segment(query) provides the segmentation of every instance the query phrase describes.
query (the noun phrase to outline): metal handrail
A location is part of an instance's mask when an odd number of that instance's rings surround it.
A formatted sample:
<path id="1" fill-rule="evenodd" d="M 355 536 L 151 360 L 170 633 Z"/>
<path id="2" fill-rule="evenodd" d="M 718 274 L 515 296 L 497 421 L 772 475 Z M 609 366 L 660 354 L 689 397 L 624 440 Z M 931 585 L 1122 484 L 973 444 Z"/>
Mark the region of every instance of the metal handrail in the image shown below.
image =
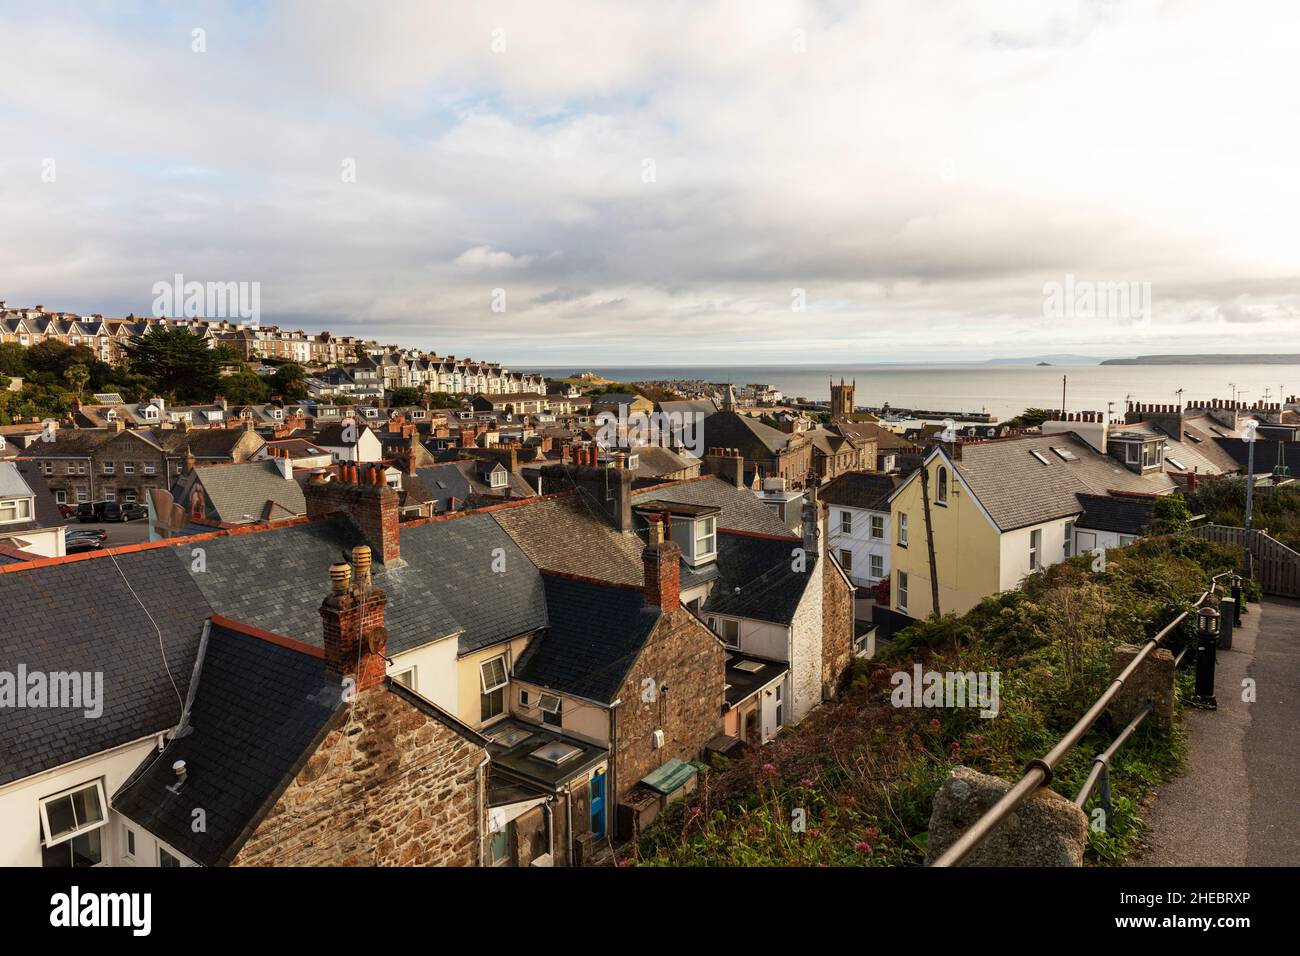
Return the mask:
<path id="1" fill-rule="evenodd" d="M 1101 785 L 1101 802 L 1107 820 L 1112 811 L 1109 782 L 1110 762 L 1118 751 L 1139 726 L 1154 710 L 1154 706 L 1148 704 L 1121 732 L 1106 750 L 1096 756 L 1087 779 L 1074 800 L 1075 805 L 1082 809 L 1099 781 Z"/>
<path id="2" fill-rule="evenodd" d="M 1108 688 L 1047 755 L 1030 761 L 1022 778 L 953 843 L 931 866 L 948 867 L 959 865 L 987 838 L 994 828 L 1013 812 L 1035 791 L 1050 782 L 1054 770 L 1063 758 L 1078 745 L 1130 677 L 1161 641 L 1180 625 L 1216 591 L 1219 578 L 1231 576 L 1234 572 L 1224 572 L 1213 577 L 1209 588 L 1203 592 L 1190 609 L 1181 613 L 1150 640 L 1112 682 Z"/>

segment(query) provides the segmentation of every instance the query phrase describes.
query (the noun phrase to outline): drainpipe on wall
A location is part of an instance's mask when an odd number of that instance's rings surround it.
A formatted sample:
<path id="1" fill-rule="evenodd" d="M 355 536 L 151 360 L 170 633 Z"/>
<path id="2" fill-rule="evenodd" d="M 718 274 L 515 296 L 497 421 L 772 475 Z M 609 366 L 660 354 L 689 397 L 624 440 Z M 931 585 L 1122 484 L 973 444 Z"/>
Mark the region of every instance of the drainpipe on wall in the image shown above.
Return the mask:
<path id="1" fill-rule="evenodd" d="M 479 855 L 479 866 L 485 865 L 487 861 L 486 850 L 487 833 L 486 822 L 486 789 L 487 783 L 485 770 L 490 761 L 490 754 L 485 754 L 483 759 L 476 769 L 476 806 L 477 816 L 476 827 L 478 831 Z"/>
<path id="2" fill-rule="evenodd" d="M 621 697 L 610 705 L 610 757 L 607 775 L 608 780 L 606 798 L 606 836 L 612 848 L 612 840 L 617 823 L 617 803 L 616 799 L 618 775 L 618 735 L 618 708 L 622 703 Z M 611 806 L 613 811 L 611 815 Z"/>

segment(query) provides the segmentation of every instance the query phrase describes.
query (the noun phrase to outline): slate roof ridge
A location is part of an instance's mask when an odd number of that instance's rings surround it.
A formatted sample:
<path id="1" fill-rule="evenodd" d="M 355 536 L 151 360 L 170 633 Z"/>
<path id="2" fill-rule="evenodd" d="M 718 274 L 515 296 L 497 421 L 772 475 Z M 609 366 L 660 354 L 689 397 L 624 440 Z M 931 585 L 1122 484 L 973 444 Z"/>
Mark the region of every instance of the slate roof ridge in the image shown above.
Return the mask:
<path id="1" fill-rule="evenodd" d="M 206 533 L 126 545 L 78 554 L 44 558 L 24 564 L 0 566 L 0 573 L 4 573 L 74 563 L 79 561 L 92 560 L 172 547 L 182 543 L 186 544 L 230 536 L 276 530 L 296 525 L 327 521 L 340 516 L 340 514 L 330 514 L 316 517 L 300 516 L 268 523 L 257 523 L 233 526 Z"/>
<path id="2" fill-rule="evenodd" d="M 323 647 L 316 647 L 289 637 L 253 626 L 213 612 L 209 619 L 214 625 L 252 637 L 323 660 L 326 656 Z"/>

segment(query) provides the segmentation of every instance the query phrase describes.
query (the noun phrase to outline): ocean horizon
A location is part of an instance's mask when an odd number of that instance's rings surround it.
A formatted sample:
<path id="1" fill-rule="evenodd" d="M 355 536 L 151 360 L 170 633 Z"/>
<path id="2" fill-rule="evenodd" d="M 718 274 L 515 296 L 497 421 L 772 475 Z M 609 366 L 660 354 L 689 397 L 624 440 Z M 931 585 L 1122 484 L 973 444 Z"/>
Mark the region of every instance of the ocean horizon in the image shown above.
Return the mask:
<path id="1" fill-rule="evenodd" d="M 840 365 L 531 366 L 527 369 L 555 377 L 588 371 L 619 382 L 670 380 L 698 380 L 739 385 L 763 383 L 779 389 L 788 400 L 829 401 L 831 381 L 856 382 L 855 402 L 860 406 L 890 406 L 933 411 L 987 413 L 1005 420 L 1029 407 L 1062 408 L 1062 376 L 1065 380 L 1065 410 L 1106 410 L 1110 405 L 1116 415 L 1122 415 L 1126 401 L 1154 404 L 1206 399 L 1231 399 L 1235 388 L 1238 398 L 1249 401 L 1278 401 L 1290 394 L 1300 393 L 1300 365 L 1057 365 L 917 364 Z"/>

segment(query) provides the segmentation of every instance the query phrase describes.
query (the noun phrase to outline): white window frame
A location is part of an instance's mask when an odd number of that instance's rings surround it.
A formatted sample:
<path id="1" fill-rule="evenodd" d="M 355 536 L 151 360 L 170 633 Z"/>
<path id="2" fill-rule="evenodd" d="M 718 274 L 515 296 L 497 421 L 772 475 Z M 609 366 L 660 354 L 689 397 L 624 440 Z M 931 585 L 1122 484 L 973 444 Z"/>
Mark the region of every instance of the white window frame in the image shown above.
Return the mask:
<path id="1" fill-rule="evenodd" d="M 153 463 L 144 463 L 142 466 L 142 474 L 147 475 L 154 475 L 156 471 L 156 465 Z"/>
<path id="2" fill-rule="evenodd" d="M 840 532 L 843 534 L 852 534 L 853 515 L 851 510 L 843 509 L 840 512 Z"/>
<path id="3" fill-rule="evenodd" d="M 391 675 L 392 680 L 413 691 L 416 686 L 416 666 L 411 666 Z"/>
<path id="4" fill-rule="evenodd" d="M 869 557 L 869 576 L 877 580 L 881 579 L 885 576 L 884 567 L 884 556 L 880 554 L 871 554 Z"/>
<path id="5" fill-rule="evenodd" d="M 897 542 L 899 546 L 908 547 L 908 513 L 900 512 L 898 516 L 898 525 Z"/>
<path id="6" fill-rule="evenodd" d="M 509 682 L 509 676 L 505 655 L 499 655 L 482 662 L 480 666 L 480 678 L 481 692 L 486 695 L 505 687 Z M 489 687 L 487 669 L 490 665 L 500 663 L 501 669 L 501 681 Z"/>
<path id="7" fill-rule="evenodd" d="M 884 540 L 885 536 L 885 516 L 877 514 L 870 515 L 870 538 L 877 540 Z"/>
<path id="8" fill-rule="evenodd" d="M 697 520 L 692 523 L 692 545 L 693 549 L 692 558 L 696 561 L 711 557 L 716 555 L 716 517 L 711 515 Z"/>
<path id="9" fill-rule="evenodd" d="M 0 500 L 0 524 L 20 523 L 31 519 L 34 502 L 34 498 L 22 497 L 16 497 Z M 4 517 L 8 513 L 12 513 L 13 517 Z"/>
<path id="10" fill-rule="evenodd" d="M 937 469 L 936 480 L 936 504 L 945 505 L 948 503 L 949 480 L 948 471 L 945 467 L 941 466 Z"/>
<path id="11" fill-rule="evenodd" d="M 130 475 L 135 473 L 135 466 L 133 462 L 125 462 L 123 465 L 123 470 L 124 474 Z"/>
<path id="12" fill-rule="evenodd" d="M 1041 570 L 1042 566 L 1041 556 L 1042 542 L 1042 529 L 1031 529 L 1029 537 L 1029 567 L 1031 571 Z"/>
<path id="13" fill-rule="evenodd" d="M 83 783 L 43 798 L 39 799 L 39 812 L 44 846 L 48 848 L 65 843 L 76 837 L 105 826 L 108 822 L 109 810 L 102 779 Z M 97 822 L 77 826 L 54 839 L 49 821 L 48 808 L 51 803 L 66 798 L 70 800 L 73 795 L 92 788 L 94 788 L 102 818 Z"/>
<path id="14" fill-rule="evenodd" d="M 851 574 L 853 569 L 853 553 L 851 549 L 841 548 L 838 555 L 841 568 L 847 573 Z"/>
<path id="15" fill-rule="evenodd" d="M 1074 547 L 1074 520 L 1066 522 L 1064 529 L 1063 552 L 1066 559 L 1073 557 Z"/>
<path id="16" fill-rule="evenodd" d="M 896 605 L 897 609 L 904 612 L 908 611 L 909 585 L 908 573 L 900 568 L 897 572 Z"/>

